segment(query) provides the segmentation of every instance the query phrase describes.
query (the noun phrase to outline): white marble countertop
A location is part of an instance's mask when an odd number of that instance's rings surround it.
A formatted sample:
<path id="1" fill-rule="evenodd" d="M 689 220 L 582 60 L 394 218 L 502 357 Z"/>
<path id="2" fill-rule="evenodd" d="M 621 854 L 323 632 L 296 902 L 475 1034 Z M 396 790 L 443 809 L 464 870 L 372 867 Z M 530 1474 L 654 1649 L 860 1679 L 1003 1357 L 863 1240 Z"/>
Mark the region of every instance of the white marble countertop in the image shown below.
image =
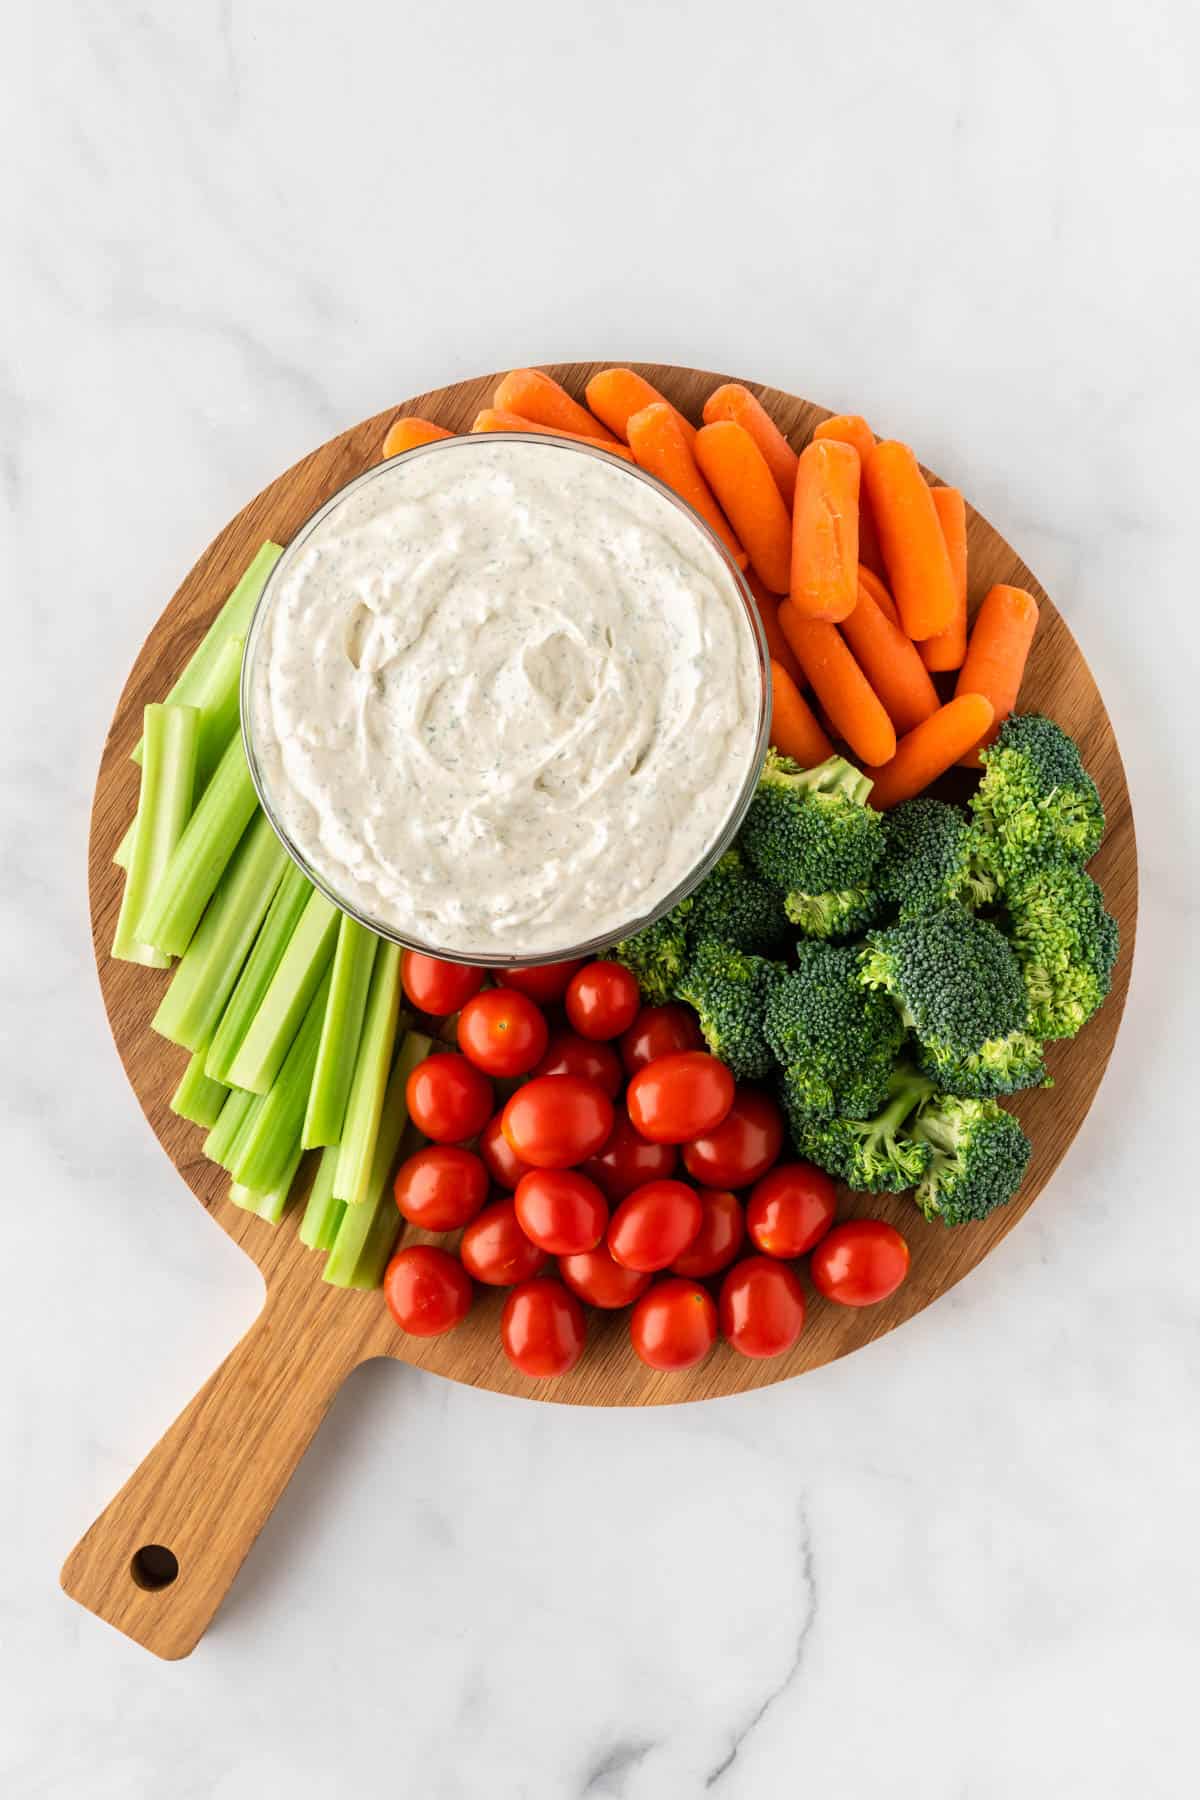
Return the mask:
<path id="1" fill-rule="evenodd" d="M 0 821 L 6 1283 L 0 1308 L 0 1790 L 8 1800 L 306 1800 L 363 1791 L 420 1800 L 768 1800 L 812 1791 L 844 1800 L 1177 1799 L 1193 1790 L 1200 1480 L 1200 1214 L 1196 1202 L 1197 579 L 1195 553 L 1200 14 L 1182 0 L 963 7 L 952 0 L 617 4 L 297 5 L 286 0 L 27 0 L 11 10 L 0 87 L 6 273 L 0 407 L 6 631 Z M 397 1366 L 371 1366 L 350 1382 L 195 1657 L 162 1665 L 71 1605 L 55 1587 L 61 1557 L 254 1315 L 258 1277 L 175 1181 L 120 1074 L 92 972 L 85 911 L 85 826 L 98 750 L 128 663 L 180 575 L 242 501 L 311 446 L 394 399 L 492 367 L 596 355 L 722 367 L 867 414 L 963 487 L 1034 566 L 1072 624 L 1109 701 L 1133 787 L 1144 879 L 1139 957 L 1125 1026 L 1097 1106 L 1049 1191 L 989 1262 L 921 1319 L 842 1364 L 755 1396 L 672 1412 L 571 1412 L 469 1392 Z"/>

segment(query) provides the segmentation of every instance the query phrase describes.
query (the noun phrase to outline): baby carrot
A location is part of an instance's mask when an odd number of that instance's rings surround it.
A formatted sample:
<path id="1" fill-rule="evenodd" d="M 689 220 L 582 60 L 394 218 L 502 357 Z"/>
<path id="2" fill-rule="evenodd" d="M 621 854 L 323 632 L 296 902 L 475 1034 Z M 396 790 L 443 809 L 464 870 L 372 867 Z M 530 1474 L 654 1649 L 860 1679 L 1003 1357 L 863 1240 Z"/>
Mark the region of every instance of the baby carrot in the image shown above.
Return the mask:
<path id="1" fill-rule="evenodd" d="M 899 615 L 891 595 L 881 577 L 874 571 L 860 561 L 858 576 L 860 587 L 865 587 L 880 609 L 896 627 L 900 625 Z"/>
<path id="2" fill-rule="evenodd" d="M 626 368 L 612 368 L 600 372 L 588 383 L 585 391 L 589 409 L 616 436 L 628 442 L 627 426 L 630 417 L 647 406 L 658 403 L 669 405 L 664 396 L 639 374 Z M 689 446 L 695 437 L 696 427 L 673 407 Z"/>
<path id="3" fill-rule="evenodd" d="M 603 450 L 628 462 L 634 461 L 630 451 L 620 443 L 553 427 L 510 412 L 487 407 L 478 413 L 471 427 L 471 433 L 494 432 L 530 432 L 559 437 Z"/>
<path id="4" fill-rule="evenodd" d="M 747 558 L 700 471 L 674 408 L 665 402 L 655 402 L 632 414 L 627 421 L 629 446 L 638 465 L 671 488 L 704 519 L 728 547 L 742 568 L 746 567 Z"/>
<path id="5" fill-rule="evenodd" d="M 791 600 L 780 605 L 779 617 L 784 633 L 835 731 L 844 739 L 857 759 L 866 764 L 886 763 L 896 752 L 896 736 L 890 718 L 834 625 L 802 615 Z"/>
<path id="6" fill-rule="evenodd" d="M 833 415 L 814 428 L 814 440 L 831 439 L 852 445 L 858 452 L 864 472 L 876 440 L 866 420 L 858 415 Z M 860 493 L 859 530 L 859 560 L 874 573 L 883 575 L 884 566 L 869 498 L 864 488 Z"/>
<path id="7" fill-rule="evenodd" d="M 993 720 L 992 703 L 983 695 L 968 693 L 956 696 L 900 739 L 893 757 L 881 767 L 867 769 L 874 782 L 868 802 L 882 811 L 918 794 L 984 738 Z"/>
<path id="8" fill-rule="evenodd" d="M 609 441 L 613 435 L 554 380 L 538 369 L 521 369 L 509 373 L 500 381 L 492 402 L 496 409 L 516 413 L 541 425 L 583 436 Z"/>
<path id="9" fill-rule="evenodd" d="M 956 600 L 953 570 L 936 507 L 911 448 L 897 441 L 884 441 L 875 446 L 866 465 L 865 479 L 891 588 L 905 632 L 919 642 L 948 629 L 954 616 Z"/>
<path id="10" fill-rule="evenodd" d="M 798 461 L 797 454 L 757 398 L 741 384 L 729 383 L 718 387 L 706 400 L 702 416 L 707 424 L 728 421 L 738 424 L 753 438 L 765 459 L 784 502 L 790 508 L 793 501 Z"/>
<path id="11" fill-rule="evenodd" d="M 797 612 L 808 618 L 838 622 L 853 610 L 857 597 L 860 460 L 854 448 L 834 439 L 809 443 L 799 458 L 794 502 L 790 599 Z"/>
<path id="12" fill-rule="evenodd" d="M 925 667 L 933 672 L 960 668 L 966 652 L 967 628 L 967 552 L 965 506 L 962 494 L 955 487 L 939 486 L 930 489 L 946 543 L 954 578 L 956 603 L 952 621 L 945 631 L 922 642 L 919 648 Z"/>
<path id="13" fill-rule="evenodd" d="M 791 519 L 768 465 L 753 437 L 741 425 L 725 419 L 704 426 L 695 437 L 693 448 L 697 463 L 764 585 L 779 595 L 788 593 L 791 553 Z"/>
<path id="14" fill-rule="evenodd" d="M 393 421 L 384 440 L 381 456 L 386 459 L 423 444 L 450 437 L 453 433 L 429 421 L 416 417 L 402 417 Z"/>
<path id="15" fill-rule="evenodd" d="M 1023 589 L 999 584 L 991 587 L 976 615 L 964 661 L 958 676 L 956 692 L 985 694 L 993 706 L 994 720 L 982 743 L 991 743 L 1016 702 L 1030 646 L 1038 624 L 1039 610 L 1035 599 Z M 965 767 L 979 768 L 980 764 L 976 749 L 971 748 L 960 758 Z"/>
<path id="16" fill-rule="evenodd" d="M 771 669 L 773 704 L 770 740 L 773 745 L 804 768 L 814 767 L 833 754 L 833 746 L 788 672 L 780 663 L 772 658 Z"/>
<path id="17" fill-rule="evenodd" d="M 798 688 L 804 688 L 805 678 L 782 630 L 778 617 L 780 600 L 767 590 L 751 569 L 746 577 L 762 623 L 770 657 L 784 668 Z"/>
<path id="18" fill-rule="evenodd" d="M 869 588 L 860 581 L 856 607 L 841 624 L 842 633 L 859 665 L 891 719 L 897 734 L 905 733 L 937 710 L 941 700 L 915 646 L 899 626 L 891 621 L 876 602 Z"/>

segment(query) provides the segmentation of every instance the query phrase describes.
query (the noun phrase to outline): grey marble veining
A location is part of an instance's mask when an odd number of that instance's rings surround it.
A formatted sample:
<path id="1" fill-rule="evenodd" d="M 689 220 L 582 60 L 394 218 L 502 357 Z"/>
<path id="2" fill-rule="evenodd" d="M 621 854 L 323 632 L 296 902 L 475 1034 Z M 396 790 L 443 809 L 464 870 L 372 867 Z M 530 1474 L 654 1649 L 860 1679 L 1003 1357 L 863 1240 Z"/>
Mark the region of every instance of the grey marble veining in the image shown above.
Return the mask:
<path id="1" fill-rule="evenodd" d="M 17 0 L 0 65 L 0 515 L 4 621 L 0 845 L 6 1279 L 0 1304 L 0 1790 L 7 1800 L 311 1800 L 361 1791 L 421 1800 L 785 1800 L 802 1793 L 909 1800 L 1180 1800 L 1196 1788 L 1190 1723 L 1199 1650 L 1200 1224 L 1194 1167 L 1197 872 L 1195 491 L 1200 452 L 1197 339 L 1200 15 L 1182 0 L 980 6 L 663 1 L 640 7 L 484 6 Z M 99 746 L 129 661 L 182 572 L 244 499 L 317 442 L 393 399 L 494 366 L 595 355 L 722 367 L 867 414 L 966 490 L 1038 571 L 1081 640 L 1113 713 L 1134 792 L 1144 887 L 1138 961 L 1126 1023 L 1097 1107 L 1033 1214 L 965 1284 L 908 1327 L 847 1361 L 776 1390 L 677 1412 L 573 1413 L 460 1390 L 394 1365 L 353 1377 L 194 1658 L 162 1666 L 64 1601 L 54 1583 L 61 1556 L 253 1316 L 259 1278 L 174 1180 L 121 1077 L 92 974 L 84 891 L 85 828 Z"/>

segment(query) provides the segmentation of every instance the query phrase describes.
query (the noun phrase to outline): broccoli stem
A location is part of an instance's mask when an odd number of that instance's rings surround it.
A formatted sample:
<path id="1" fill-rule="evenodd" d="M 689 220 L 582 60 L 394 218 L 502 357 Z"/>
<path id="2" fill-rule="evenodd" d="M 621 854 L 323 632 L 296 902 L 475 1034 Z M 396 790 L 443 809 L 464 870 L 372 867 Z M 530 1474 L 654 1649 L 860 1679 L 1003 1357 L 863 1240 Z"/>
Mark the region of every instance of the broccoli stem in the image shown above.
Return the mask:
<path id="1" fill-rule="evenodd" d="M 792 779 L 791 785 L 799 789 L 828 794 L 839 794 L 858 804 L 864 804 L 873 785 L 872 780 L 844 758 L 835 755 Z"/>

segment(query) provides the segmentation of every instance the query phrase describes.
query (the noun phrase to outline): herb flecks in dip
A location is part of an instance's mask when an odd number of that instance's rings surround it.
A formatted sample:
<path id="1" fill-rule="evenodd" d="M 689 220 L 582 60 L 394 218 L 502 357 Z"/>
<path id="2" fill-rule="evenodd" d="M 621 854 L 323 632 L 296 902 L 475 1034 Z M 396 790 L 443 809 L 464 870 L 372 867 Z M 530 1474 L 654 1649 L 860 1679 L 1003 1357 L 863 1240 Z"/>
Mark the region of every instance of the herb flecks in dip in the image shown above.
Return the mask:
<path id="1" fill-rule="evenodd" d="M 270 589 L 248 676 L 249 726 L 265 792 L 279 823 L 312 869 L 350 907 L 398 933 L 465 956 L 549 954 L 621 929 L 669 894 L 706 855 L 733 810 L 755 755 L 761 688 L 754 634 L 729 567 L 689 517 L 643 480 L 599 458 L 539 443 L 468 438 L 386 464 L 337 503 L 282 562 Z"/>

